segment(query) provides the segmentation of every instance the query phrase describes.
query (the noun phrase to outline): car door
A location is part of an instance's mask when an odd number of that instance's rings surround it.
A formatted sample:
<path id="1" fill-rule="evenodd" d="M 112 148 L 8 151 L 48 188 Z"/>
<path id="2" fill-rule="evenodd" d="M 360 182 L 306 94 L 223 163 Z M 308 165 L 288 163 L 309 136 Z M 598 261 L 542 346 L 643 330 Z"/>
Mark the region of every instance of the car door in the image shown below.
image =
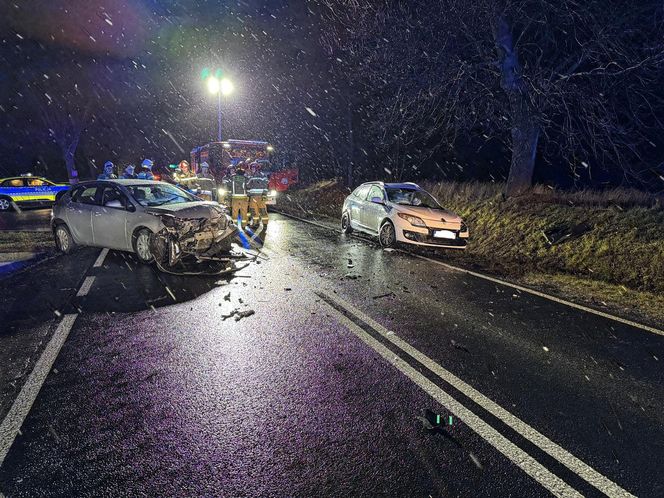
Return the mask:
<path id="1" fill-rule="evenodd" d="M 52 189 L 52 184 L 41 178 L 26 178 L 27 184 L 31 192 L 32 200 L 39 201 L 55 201 L 55 194 Z"/>
<path id="2" fill-rule="evenodd" d="M 3 181 L 1 187 L 2 185 L 2 194 L 4 194 L 11 198 L 15 203 L 19 203 L 28 201 L 28 190 L 25 184 L 25 179 L 21 178 L 12 178 Z"/>
<path id="3" fill-rule="evenodd" d="M 378 231 L 380 222 L 383 218 L 385 213 L 384 194 L 380 186 L 374 184 L 370 189 L 366 200 L 364 210 L 364 218 L 365 226 L 370 230 L 376 232 Z M 376 198 L 380 198 L 381 203 L 371 202 Z"/>
<path id="4" fill-rule="evenodd" d="M 354 228 L 364 228 L 365 224 L 363 219 L 364 217 L 364 203 L 370 187 L 369 185 L 361 185 L 352 195 L 352 201 L 350 206 L 351 224 Z"/>
<path id="5" fill-rule="evenodd" d="M 100 202 L 92 208 L 92 227 L 95 246 L 121 250 L 129 250 L 127 230 L 128 218 L 131 214 L 128 210 L 130 203 L 126 196 L 116 187 L 112 185 L 102 185 L 96 195 Z"/>
<path id="6" fill-rule="evenodd" d="M 96 204 L 96 197 L 98 188 L 96 184 L 86 184 L 77 188 L 72 192 L 71 199 L 65 207 L 65 217 L 69 230 L 77 243 L 83 245 L 94 245 L 92 222 L 92 211 Z"/>

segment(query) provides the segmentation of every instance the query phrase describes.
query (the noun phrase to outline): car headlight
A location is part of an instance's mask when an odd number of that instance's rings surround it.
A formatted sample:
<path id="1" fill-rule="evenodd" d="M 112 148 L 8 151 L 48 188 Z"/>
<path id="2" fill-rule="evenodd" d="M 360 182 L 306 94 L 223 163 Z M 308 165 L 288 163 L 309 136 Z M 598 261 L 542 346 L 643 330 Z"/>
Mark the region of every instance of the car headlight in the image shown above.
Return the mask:
<path id="1" fill-rule="evenodd" d="M 403 213 L 398 213 L 399 217 L 408 221 L 411 225 L 421 227 L 426 227 L 425 223 L 421 218 Z"/>
<path id="2" fill-rule="evenodd" d="M 277 191 L 275 190 L 270 190 L 268 194 L 271 197 L 276 197 L 277 195 Z"/>
<path id="3" fill-rule="evenodd" d="M 217 190 L 218 196 L 223 197 L 225 196 L 227 192 L 226 191 L 224 188 L 220 188 Z"/>

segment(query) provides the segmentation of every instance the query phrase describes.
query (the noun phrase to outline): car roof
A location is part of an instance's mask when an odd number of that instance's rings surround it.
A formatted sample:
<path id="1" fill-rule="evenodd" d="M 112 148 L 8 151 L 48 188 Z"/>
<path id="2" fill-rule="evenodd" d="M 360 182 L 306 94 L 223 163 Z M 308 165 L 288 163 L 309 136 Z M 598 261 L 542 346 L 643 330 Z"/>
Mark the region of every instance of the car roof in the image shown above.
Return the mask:
<path id="1" fill-rule="evenodd" d="M 130 179 L 104 179 L 102 180 L 92 180 L 81 182 L 80 181 L 79 185 L 87 185 L 101 183 L 111 183 L 120 185 L 124 186 L 139 185 L 162 184 L 166 184 L 171 185 L 166 182 L 152 180 Z"/>
<path id="2" fill-rule="evenodd" d="M 417 190 L 421 190 L 423 189 L 416 184 L 411 182 L 406 182 L 404 183 L 386 183 L 383 185 L 387 188 L 404 189 Z"/>

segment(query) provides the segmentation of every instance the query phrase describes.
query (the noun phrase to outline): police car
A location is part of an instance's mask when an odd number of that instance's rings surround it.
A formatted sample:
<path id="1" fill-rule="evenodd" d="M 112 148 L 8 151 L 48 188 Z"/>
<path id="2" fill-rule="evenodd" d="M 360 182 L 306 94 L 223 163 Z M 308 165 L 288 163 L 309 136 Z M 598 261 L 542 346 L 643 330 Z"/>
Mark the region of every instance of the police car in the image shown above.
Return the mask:
<path id="1" fill-rule="evenodd" d="M 0 179 L 0 211 L 7 211 L 11 209 L 14 204 L 21 206 L 50 206 L 54 202 L 58 192 L 66 190 L 71 186 L 67 184 L 57 184 L 42 177 L 38 177 L 28 174 L 15 177 L 11 177 Z"/>

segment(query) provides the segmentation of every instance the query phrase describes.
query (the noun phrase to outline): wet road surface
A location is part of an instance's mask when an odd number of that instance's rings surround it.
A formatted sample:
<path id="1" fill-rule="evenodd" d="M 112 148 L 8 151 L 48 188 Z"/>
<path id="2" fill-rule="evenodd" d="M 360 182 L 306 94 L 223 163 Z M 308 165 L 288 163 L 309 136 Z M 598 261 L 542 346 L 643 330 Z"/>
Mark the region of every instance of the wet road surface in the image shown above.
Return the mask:
<path id="1" fill-rule="evenodd" d="M 664 337 L 432 264 L 402 253 L 382 250 L 373 243 L 274 215 L 268 228 L 265 253 L 232 278 L 182 277 L 162 274 L 122 253 L 86 249 L 48 263 L 37 273 L 2 283 L 9 298 L 2 303 L 0 420 L 5 417 L 43 348 L 65 316 L 75 316 L 69 335 L 0 470 L 0 490 L 7 496 L 311 496 L 315 495 L 466 496 L 597 496 L 664 496 L 664 373 Z M 428 431 L 417 417 L 427 408 L 440 417 L 441 427 Z"/>

